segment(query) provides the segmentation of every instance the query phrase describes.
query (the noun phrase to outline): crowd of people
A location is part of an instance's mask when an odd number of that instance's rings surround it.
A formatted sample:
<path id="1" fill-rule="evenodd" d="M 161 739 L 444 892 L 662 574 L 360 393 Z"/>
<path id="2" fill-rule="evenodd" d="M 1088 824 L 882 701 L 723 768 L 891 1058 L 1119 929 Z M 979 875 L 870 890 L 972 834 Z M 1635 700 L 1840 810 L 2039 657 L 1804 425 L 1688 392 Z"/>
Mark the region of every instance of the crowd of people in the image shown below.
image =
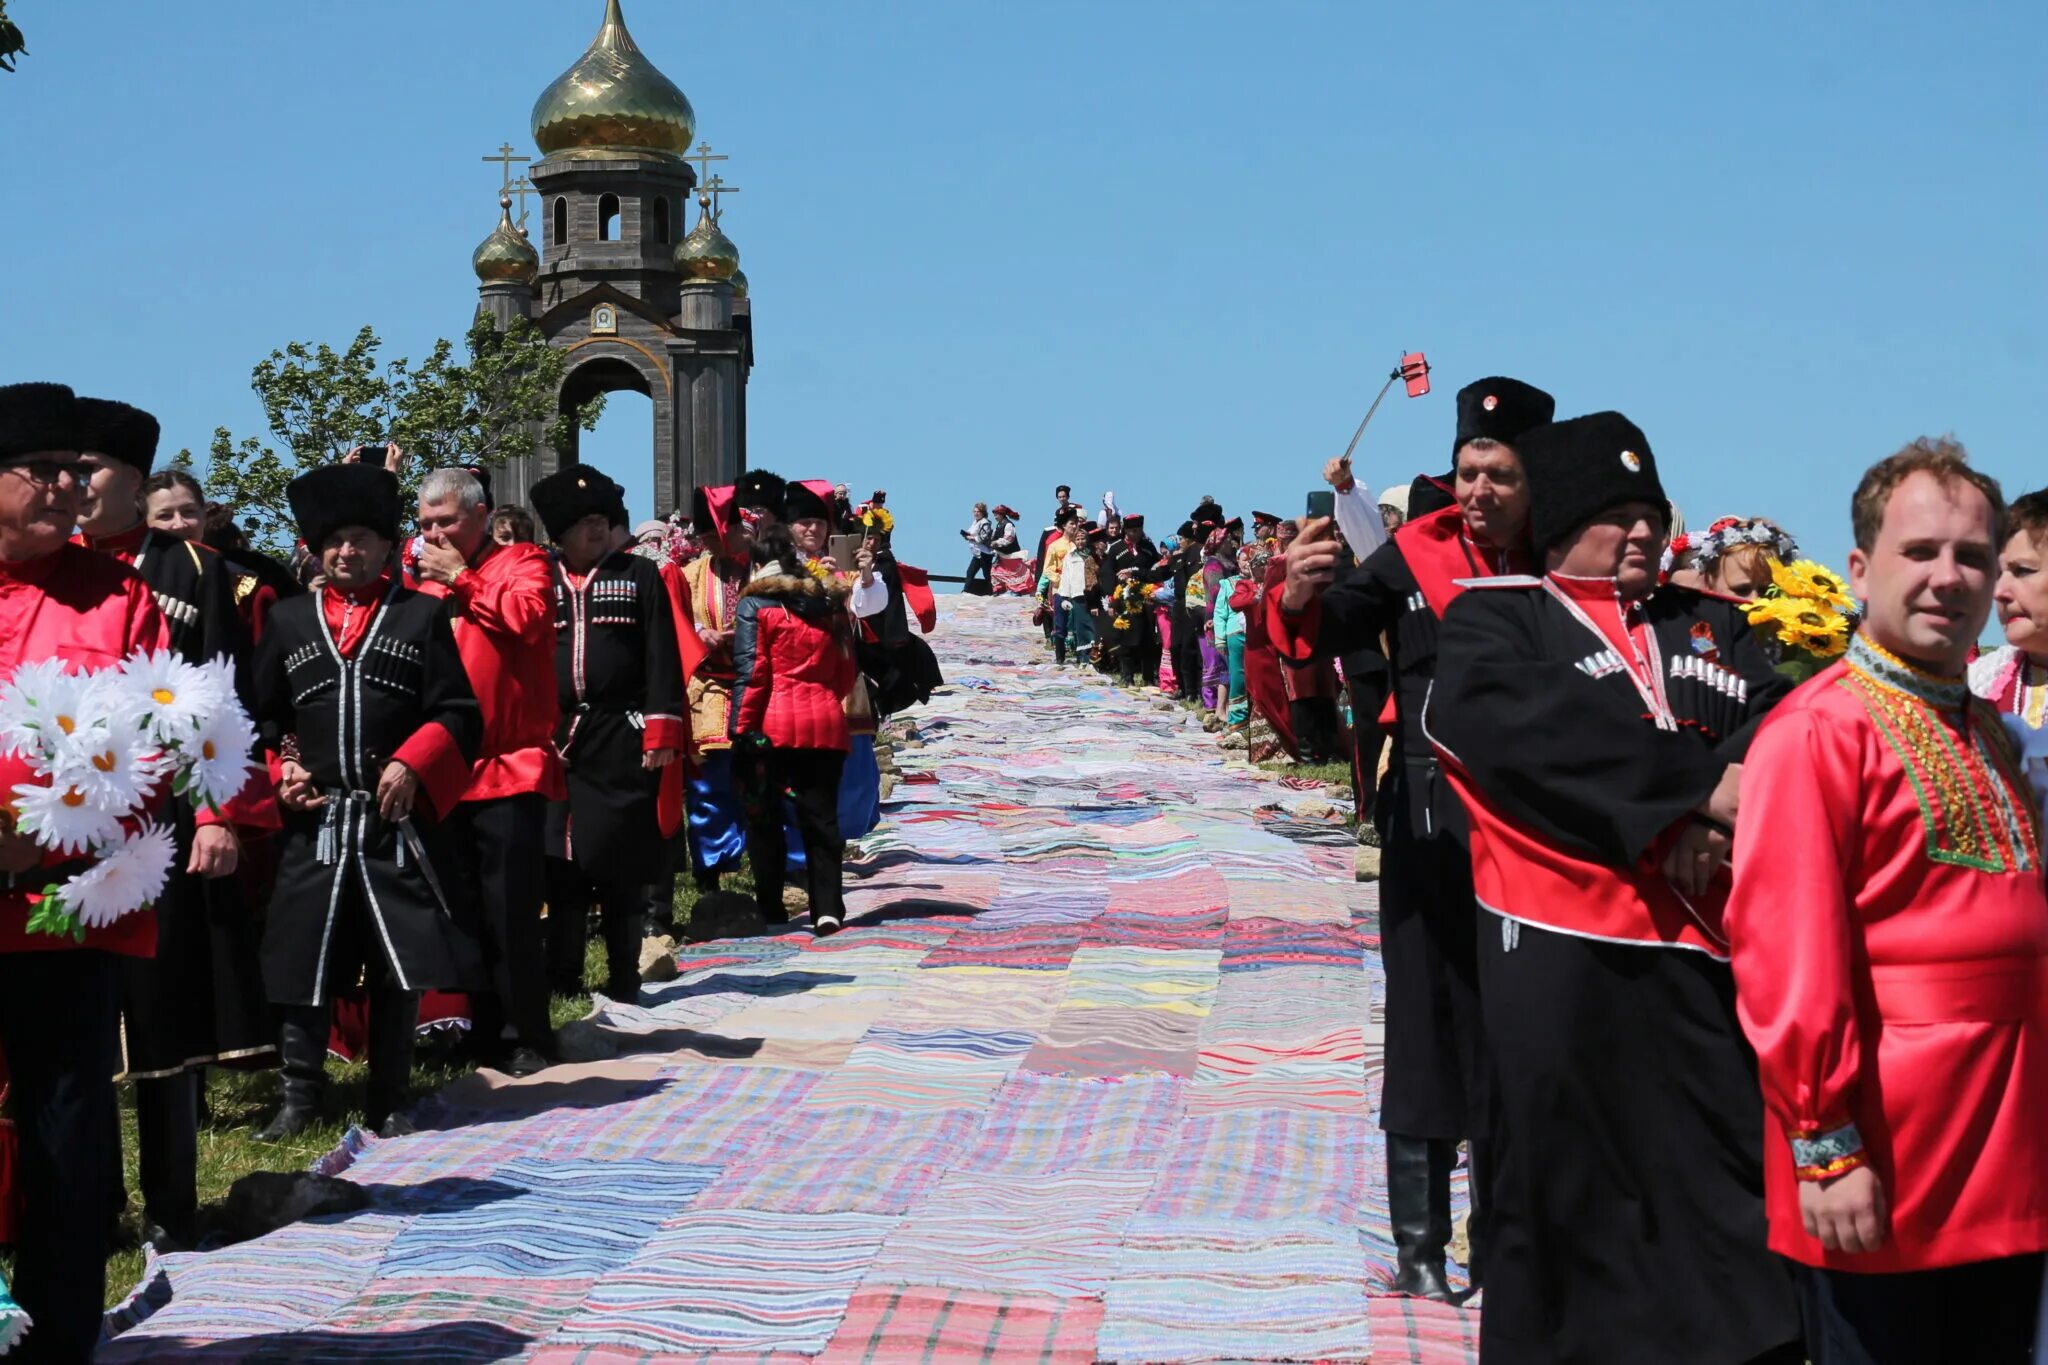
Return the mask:
<path id="1" fill-rule="evenodd" d="M 1869 467 L 1854 487 L 1848 581 L 1806 561 L 1777 521 L 1743 515 L 1685 532 L 1645 432 L 1613 410 L 1558 421 L 1548 392 L 1496 376 L 1459 392 L 1450 464 L 1375 498 L 1343 459 L 1327 463 L 1331 517 L 1231 516 L 1207 497 L 1159 543 L 1109 496 L 1093 515 L 1062 486 L 1030 567 L 1050 662 L 1180 697 L 1254 757 L 1351 758 L 1358 813 L 1383 845 L 1378 937 L 1386 972 L 1383 1108 L 1397 1292 L 1450 1301 L 1451 1175 L 1467 1166 L 1471 1283 L 1481 1287 L 1481 1357 L 1489 1362 L 2019 1362 L 2033 1358 L 2048 1232 L 2048 902 L 2041 845 L 2048 794 L 2048 489 L 2009 500 L 1953 440 L 1919 439 Z M 967 533 L 982 556 L 1011 515 Z M 1978 650 L 1993 609 L 2007 642 Z"/>
<path id="2" fill-rule="evenodd" d="M 51 933 L 44 903 L 86 860 L 45 849 L 10 821 L 0 837 L 0 1074 L 19 1139 L 19 1168 L 0 1187 L 0 1221 L 15 1250 L 12 1294 L 34 1323 L 23 1348 L 29 1359 L 86 1360 L 99 1331 L 106 1259 L 126 1203 L 115 1082 L 134 1083 L 144 1236 L 162 1251 L 190 1246 L 197 1236 L 197 1136 L 207 1067 L 277 1068 L 283 1099 L 260 1136 L 276 1142 L 302 1132 L 322 1111 L 327 1052 L 365 1053 L 369 1079 L 362 1124 L 387 1136 L 408 1132 L 407 1089 L 421 1016 L 466 1017 L 469 1058 L 519 1076 L 551 1064 L 550 993 L 579 994 L 594 911 L 613 999 L 637 998 L 644 931 L 671 928 L 677 878 L 687 864 L 699 894 L 778 926 L 792 919 L 783 886 L 800 877 L 813 935 L 840 928 L 843 848 L 879 820 L 876 724 L 938 685 L 928 584 L 894 556 L 885 492 L 855 507 L 845 486 L 748 470 L 734 485 L 700 488 L 670 519 L 629 528 L 623 489 L 595 468 L 572 464 L 531 487 L 528 507 L 494 505 L 487 469 L 435 468 L 405 497 L 402 450 L 360 446 L 288 487 L 299 542 L 291 564 L 261 554 L 189 471 L 156 468 L 159 424 L 142 410 L 47 383 L 0 386 L 0 686 L 42 660 L 98 672 L 154 651 L 229 664 L 261 756 L 232 800 L 171 814 L 178 857 L 162 889 L 137 912 Z M 720 885 L 745 860 L 754 898 Z M 12 749 L 0 763 L 10 790 L 25 774 Z"/>

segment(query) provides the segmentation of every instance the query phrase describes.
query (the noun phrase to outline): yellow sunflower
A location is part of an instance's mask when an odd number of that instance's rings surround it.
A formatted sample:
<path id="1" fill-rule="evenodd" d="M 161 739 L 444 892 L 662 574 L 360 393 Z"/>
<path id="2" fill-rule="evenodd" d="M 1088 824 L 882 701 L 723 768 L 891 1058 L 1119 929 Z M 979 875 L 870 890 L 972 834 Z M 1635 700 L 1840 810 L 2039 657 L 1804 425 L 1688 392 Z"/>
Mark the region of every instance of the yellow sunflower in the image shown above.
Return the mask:
<path id="1" fill-rule="evenodd" d="M 1855 604 L 1845 582 L 1831 570 L 1814 561 L 1800 560 L 1788 565 L 1774 559 L 1771 563 L 1773 585 L 1787 597 L 1807 599 L 1823 603 L 1840 613 L 1852 610 Z"/>

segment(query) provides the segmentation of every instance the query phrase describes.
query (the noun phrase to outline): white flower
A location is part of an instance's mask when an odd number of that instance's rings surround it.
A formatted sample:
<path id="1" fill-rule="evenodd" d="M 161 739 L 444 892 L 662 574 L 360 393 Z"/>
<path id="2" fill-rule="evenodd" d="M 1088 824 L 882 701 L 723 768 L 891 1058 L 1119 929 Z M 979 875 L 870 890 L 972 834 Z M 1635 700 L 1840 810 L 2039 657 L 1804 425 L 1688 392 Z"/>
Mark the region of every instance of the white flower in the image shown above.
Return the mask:
<path id="1" fill-rule="evenodd" d="M 118 704 L 121 715 L 143 722 L 155 744 L 162 746 L 178 743 L 195 730 L 202 719 L 228 699 L 215 673 L 190 664 L 169 650 L 134 654 L 119 667 Z"/>
<path id="2" fill-rule="evenodd" d="M 120 817 L 141 808 L 158 781 L 158 767 L 140 732 L 124 726 L 97 724 L 70 732 L 51 752 L 49 763 L 52 785 L 63 785 L 80 790 L 94 807 Z"/>
<path id="3" fill-rule="evenodd" d="M 0 691 L 0 752 L 19 755 L 32 764 L 42 764 L 57 741 L 88 724 L 89 676 L 70 673 L 63 658 L 49 658 L 20 666 Z"/>
<path id="4" fill-rule="evenodd" d="M 33 836 L 41 847 L 67 855 L 85 852 L 95 843 L 117 839 L 122 835 L 118 817 L 124 812 L 106 810 L 94 803 L 83 789 L 69 782 L 54 785 L 22 784 L 14 788 L 18 830 Z"/>
<path id="5" fill-rule="evenodd" d="M 122 917 L 153 903 L 163 890 L 173 866 L 177 851 L 174 833 L 168 825 L 151 822 L 129 836 L 91 868 L 69 879 L 58 892 L 66 907 L 89 927 L 103 927 Z"/>
<path id="6" fill-rule="evenodd" d="M 255 766 L 250 757 L 258 739 L 254 728 L 240 704 L 230 694 L 180 745 L 181 760 L 189 766 L 188 792 L 197 804 L 217 805 L 241 792 Z"/>

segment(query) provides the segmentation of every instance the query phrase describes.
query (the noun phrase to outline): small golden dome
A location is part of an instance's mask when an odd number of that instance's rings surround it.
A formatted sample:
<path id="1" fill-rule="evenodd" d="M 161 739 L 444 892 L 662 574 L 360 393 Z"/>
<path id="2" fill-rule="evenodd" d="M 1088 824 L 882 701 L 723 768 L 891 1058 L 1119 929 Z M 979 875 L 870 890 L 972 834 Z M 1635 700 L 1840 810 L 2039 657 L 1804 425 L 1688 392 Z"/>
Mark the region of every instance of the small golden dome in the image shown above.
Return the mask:
<path id="1" fill-rule="evenodd" d="M 723 233 L 709 209 L 708 200 L 700 198 L 700 216 L 695 226 L 674 251 L 674 264 L 687 281 L 706 282 L 730 281 L 739 271 L 739 251 L 735 244 Z"/>
<path id="2" fill-rule="evenodd" d="M 481 284 L 509 282 L 531 285 L 536 279 L 540 264 L 538 253 L 510 218 L 510 196 L 500 196 L 501 221 L 473 252 L 472 266 Z"/>
<path id="3" fill-rule="evenodd" d="M 695 129 L 694 112 L 685 95 L 646 58 L 627 31 L 618 0 L 607 0 L 604 22 L 584 56 L 544 90 L 531 111 L 532 137 L 545 156 L 573 159 L 591 159 L 614 155 L 678 157 L 689 151 Z"/>
<path id="4" fill-rule="evenodd" d="M 736 299 L 745 299 L 749 297 L 749 283 L 743 270 L 735 269 L 728 280 Z"/>

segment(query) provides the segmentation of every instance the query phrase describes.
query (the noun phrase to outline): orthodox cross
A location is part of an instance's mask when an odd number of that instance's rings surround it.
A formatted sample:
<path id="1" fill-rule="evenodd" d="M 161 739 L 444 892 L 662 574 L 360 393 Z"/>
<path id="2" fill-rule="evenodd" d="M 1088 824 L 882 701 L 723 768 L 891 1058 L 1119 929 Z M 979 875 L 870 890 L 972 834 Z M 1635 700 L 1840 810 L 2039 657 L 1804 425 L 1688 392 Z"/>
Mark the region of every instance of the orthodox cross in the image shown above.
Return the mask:
<path id="1" fill-rule="evenodd" d="M 518 196 L 519 204 L 518 225 L 523 232 L 529 215 L 526 206 L 526 197 L 530 194 L 538 194 L 537 190 L 527 176 L 523 175 L 516 180 L 512 181 L 508 187 L 509 192 Z"/>
<path id="2" fill-rule="evenodd" d="M 719 175 L 714 175 L 700 186 L 700 194 L 709 198 L 711 219 L 715 225 L 721 218 L 720 196 L 740 192 L 740 188 L 727 185 Z"/>
<path id="3" fill-rule="evenodd" d="M 696 165 L 699 183 L 703 182 L 709 174 L 709 163 L 715 161 L 724 161 L 730 158 L 724 154 L 713 154 L 709 142 L 699 142 L 695 155 L 686 155 L 683 159 Z"/>
<path id="4" fill-rule="evenodd" d="M 509 193 L 514 185 L 511 170 L 513 164 L 531 161 L 531 157 L 515 155 L 513 146 L 508 142 L 503 144 L 496 155 L 489 155 L 479 158 L 485 162 L 496 162 L 501 164 L 502 172 L 501 194 Z"/>

